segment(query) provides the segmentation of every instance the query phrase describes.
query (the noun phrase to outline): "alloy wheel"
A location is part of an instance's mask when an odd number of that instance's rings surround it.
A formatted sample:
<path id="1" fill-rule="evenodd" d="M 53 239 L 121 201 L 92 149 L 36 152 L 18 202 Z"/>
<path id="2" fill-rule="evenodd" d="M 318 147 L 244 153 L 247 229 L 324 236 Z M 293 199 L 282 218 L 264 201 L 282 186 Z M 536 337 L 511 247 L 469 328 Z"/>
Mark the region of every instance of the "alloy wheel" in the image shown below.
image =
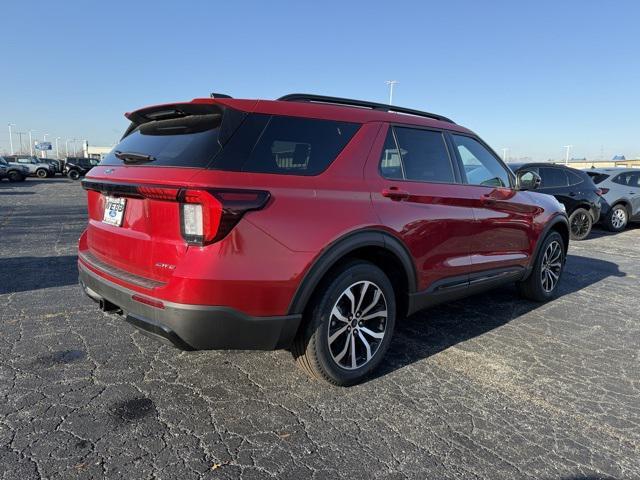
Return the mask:
<path id="1" fill-rule="evenodd" d="M 543 255 L 541 267 L 541 281 L 543 290 L 548 293 L 552 292 L 555 288 L 559 280 L 562 267 L 563 254 L 561 245 L 556 241 L 552 241 L 547 247 Z"/>
<path id="2" fill-rule="evenodd" d="M 330 315 L 327 334 L 329 351 L 334 362 L 343 369 L 354 370 L 367 364 L 376 354 L 386 334 L 387 319 L 388 315 L 386 299 L 380 287 L 371 281 L 360 281 L 353 284 L 343 291 L 334 305 Z"/>
<path id="3" fill-rule="evenodd" d="M 611 224 L 617 231 L 625 226 L 627 220 L 626 215 L 626 211 L 622 208 L 617 208 L 613 210 L 611 220 Z"/>
<path id="4" fill-rule="evenodd" d="M 576 238 L 580 238 L 584 236 L 588 233 L 590 226 L 590 222 L 588 217 L 588 213 L 584 212 L 585 213 L 578 213 L 573 219 L 571 223 L 571 229 L 573 234 Z"/>

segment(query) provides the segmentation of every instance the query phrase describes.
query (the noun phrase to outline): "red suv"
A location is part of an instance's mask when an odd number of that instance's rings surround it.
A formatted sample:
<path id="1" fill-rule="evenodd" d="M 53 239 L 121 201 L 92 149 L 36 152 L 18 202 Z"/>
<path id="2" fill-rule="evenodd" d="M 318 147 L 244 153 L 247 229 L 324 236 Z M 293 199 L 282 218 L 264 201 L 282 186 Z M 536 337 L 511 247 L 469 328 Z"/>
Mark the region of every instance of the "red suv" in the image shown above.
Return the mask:
<path id="1" fill-rule="evenodd" d="M 565 212 L 554 197 L 532 192 L 541 180 L 532 171 L 517 178 L 477 135 L 442 116 L 388 105 L 296 93 L 274 101 L 233 99 L 222 96 L 150 107 L 126 114 L 131 124 L 114 150 L 82 180 L 88 195 L 88 227 L 79 240 L 79 272 L 81 285 L 104 311 L 121 312 L 127 321 L 184 349 L 290 349 L 301 366 L 313 376 L 338 385 L 356 384 L 382 361 L 398 319 L 440 302 L 466 296 L 509 282 L 516 282 L 525 297 L 541 302 L 554 297 L 564 264 L 569 234 Z"/>

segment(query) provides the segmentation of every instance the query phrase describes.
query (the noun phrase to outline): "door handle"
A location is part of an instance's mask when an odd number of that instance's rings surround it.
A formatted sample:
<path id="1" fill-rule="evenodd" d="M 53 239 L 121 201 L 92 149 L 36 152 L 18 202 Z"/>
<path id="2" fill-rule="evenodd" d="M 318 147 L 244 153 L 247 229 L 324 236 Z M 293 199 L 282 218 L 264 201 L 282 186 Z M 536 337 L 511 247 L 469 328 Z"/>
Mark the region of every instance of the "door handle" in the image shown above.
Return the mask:
<path id="1" fill-rule="evenodd" d="M 395 201 L 405 200 L 409 198 L 410 195 L 408 191 L 401 190 L 396 187 L 391 187 L 387 189 L 383 189 L 381 193 L 383 197 L 389 198 Z"/>
<path id="2" fill-rule="evenodd" d="M 576 195 L 576 193 L 575 192 L 571 192 L 568 194 L 572 197 L 575 197 Z"/>
<path id="3" fill-rule="evenodd" d="M 496 198 L 494 197 L 490 194 L 486 194 L 481 196 L 481 203 L 485 205 L 494 205 L 496 202 Z"/>

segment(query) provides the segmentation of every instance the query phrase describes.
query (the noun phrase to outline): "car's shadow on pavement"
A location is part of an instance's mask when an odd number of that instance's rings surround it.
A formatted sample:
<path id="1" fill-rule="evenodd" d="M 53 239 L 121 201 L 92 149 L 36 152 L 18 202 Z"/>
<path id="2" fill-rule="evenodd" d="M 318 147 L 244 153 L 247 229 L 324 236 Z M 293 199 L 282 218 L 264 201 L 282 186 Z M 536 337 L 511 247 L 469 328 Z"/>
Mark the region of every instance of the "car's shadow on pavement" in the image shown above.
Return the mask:
<path id="1" fill-rule="evenodd" d="M 14 293 L 76 284 L 78 281 L 77 256 L 73 255 L 65 256 L 35 257 L 18 257 L 0 258 L 0 294 Z"/>
<path id="2" fill-rule="evenodd" d="M 513 284 L 498 289 L 469 297 L 463 300 L 443 304 L 415 314 L 397 322 L 394 336 L 385 359 L 368 381 L 373 380 L 436 354 L 450 347 L 498 328 L 523 315 L 541 306 L 542 304 L 522 299 Z M 626 273 L 620 271 L 617 264 L 602 260 L 569 254 L 567 258 L 567 264 L 559 286 L 559 297 L 564 296 L 585 288 L 609 277 L 625 277 Z"/>

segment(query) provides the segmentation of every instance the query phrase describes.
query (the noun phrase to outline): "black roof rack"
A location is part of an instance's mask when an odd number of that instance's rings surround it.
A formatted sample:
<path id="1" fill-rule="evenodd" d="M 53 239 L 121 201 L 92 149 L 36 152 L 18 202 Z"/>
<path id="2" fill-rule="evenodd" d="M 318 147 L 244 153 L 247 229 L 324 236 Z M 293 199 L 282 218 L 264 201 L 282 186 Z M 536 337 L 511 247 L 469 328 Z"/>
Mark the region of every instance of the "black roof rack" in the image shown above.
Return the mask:
<path id="1" fill-rule="evenodd" d="M 289 94 L 277 99 L 280 101 L 309 102 L 332 104 L 350 106 L 363 108 L 367 108 L 380 111 L 400 113 L 430 118 L 455 124 L 451 119 L 440 115 L 412 109 L 400 107 L 392 105 L 378 103 L 359 100 L 310 94 L 299 94 Z"/>

